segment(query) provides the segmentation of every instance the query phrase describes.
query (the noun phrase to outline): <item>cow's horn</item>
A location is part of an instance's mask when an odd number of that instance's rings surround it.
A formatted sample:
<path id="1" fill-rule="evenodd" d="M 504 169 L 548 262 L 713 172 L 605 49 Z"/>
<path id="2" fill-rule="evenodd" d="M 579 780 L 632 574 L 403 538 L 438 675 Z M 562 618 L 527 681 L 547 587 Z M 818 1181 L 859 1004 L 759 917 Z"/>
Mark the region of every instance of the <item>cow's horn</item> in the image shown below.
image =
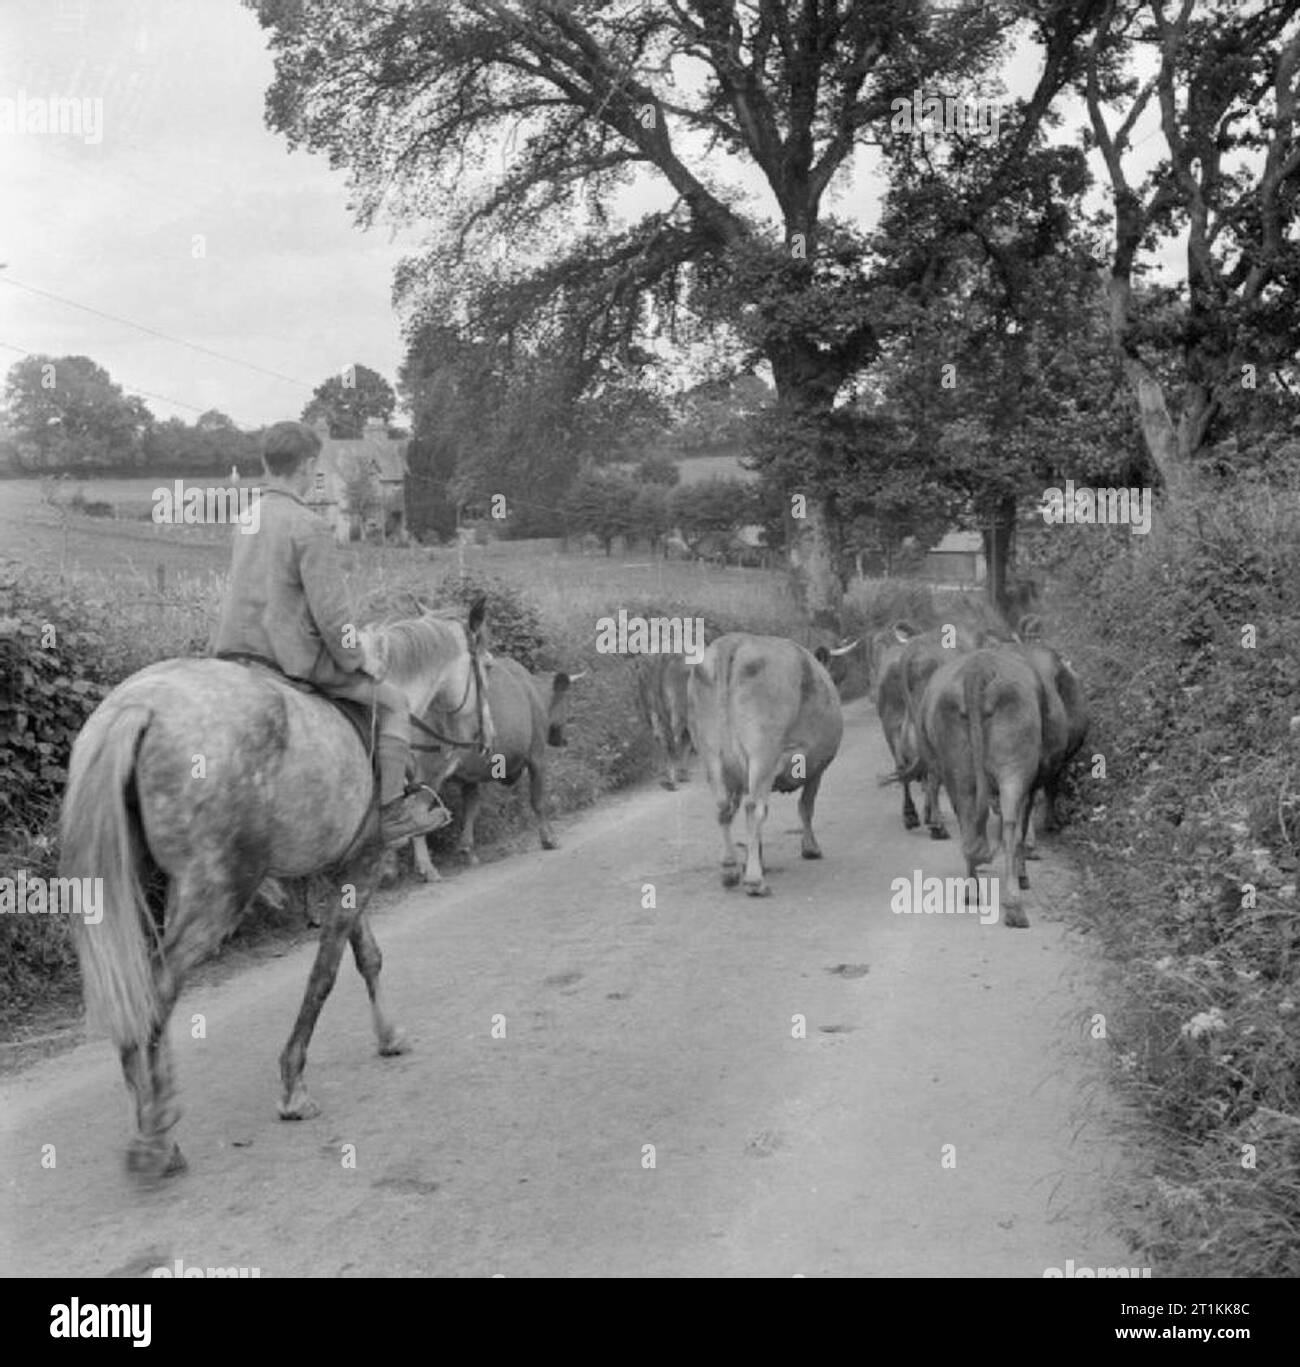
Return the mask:
<path id="1" fill-rule="evenodd" d="M 857 647 L 860 641 L 860 637 L 838 648 L 830 648 L 828 654 L 833 657 L 839 657 L 847 654 Z"/>

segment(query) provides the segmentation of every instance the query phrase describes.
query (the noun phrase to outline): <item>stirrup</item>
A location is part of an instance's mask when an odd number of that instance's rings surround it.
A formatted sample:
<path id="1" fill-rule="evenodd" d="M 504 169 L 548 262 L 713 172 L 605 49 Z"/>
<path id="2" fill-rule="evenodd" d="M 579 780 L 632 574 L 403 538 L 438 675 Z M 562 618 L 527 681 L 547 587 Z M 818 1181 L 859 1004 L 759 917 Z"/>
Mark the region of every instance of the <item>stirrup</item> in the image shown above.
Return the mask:
<path id="1" fill-rule="evenodd" d="M 427 794 L 430 799 L 430 810 L 439 810 L 445 813 L 449 821 L 453 819 L 450 810 L 443 801 L 437 791 L 427 784 L 420 782 L 413 782 L 407 784 L 403 792 L 403 798 L 422 793 Z"/>

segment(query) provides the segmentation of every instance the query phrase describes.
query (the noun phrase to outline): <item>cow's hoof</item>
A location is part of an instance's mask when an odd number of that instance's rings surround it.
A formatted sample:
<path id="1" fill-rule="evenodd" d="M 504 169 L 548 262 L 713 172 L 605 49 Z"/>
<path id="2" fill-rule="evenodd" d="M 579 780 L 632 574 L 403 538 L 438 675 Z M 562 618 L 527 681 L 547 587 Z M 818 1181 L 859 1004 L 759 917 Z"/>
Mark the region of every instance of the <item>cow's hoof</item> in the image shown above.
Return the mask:
<path id="1" fill-rule="evenodd" d="M 1030 882 L 1027 873 L 1022 873 L 1018 875 L 1018 883 L 1021 890 L 1028 890 L 1030 886 Z"/>
<path id="2" fill-rule="evenodd" d="M 1025 912 L 1019 908 L 1013 907 L 1007 909 L 1004 920 L 1007 927 L 1014 928 L 1028 928 L 1029 923 Z"/>
<path id="3" fill-rule="evenodd" d="M 1032 861 L 1041 861 L 1042 855 L 1035 849 L 1026 849 L 1025 854 L 1025 859 Z"/>
<path id="4" fill-rule="evenodd" d="M 903 814 L 903 825 L 906 830 L 910 830 L 919 827 L 920 821 L 918 814 L 914 811 L 905 811 Z"/>
<path id="5" fill-rule="evenodd" d="M 823 855 L 819 847 L 814 846 L 806 846 L 801 848 L 801 854 L 804 859 L 813 860 L 821 859 Z"/>
<path id="6" fill-rule="evenodd" d="M 673 780 L 666 778 L 658 780 L 661 787 L 668 791 L 676 791 L 677 784 Z"/>
<path id="7" fill-rule="evenodd" d="M 771 888 L 766 882 L 750 883 L 745 883 L 745 890 L 746 894 L 752 897 L 766 897 L 771 895 Z"/>
<path id="8" fill-rule="evenodd" d="M 411 1047 L 410 1041 L 403 1030 L 393 1025 L 379 1042 L 378 1052 L 382 1056 L 386 1057 L 402 1055 L 410 1051 Z"/>
<path id="9" fill-rule="evenodd" d="M 289 1099 L 281 1102 L 278 1109 L 280 1119 L 286 1121 L 298 1121 L 311 1119 L 321 1115 L 320 1107 L 306 1092 L 304 1088 L 297 1088 Z"/>
<path id="10" fill-rule="evenodd" d="M 427 870 L 420 870 L 422 879 L 427 883 L 434 883 L 442 881 L 442 876 L 434 866 L 430 865 Z"/>
<path id="11" fill-rule="evenodd" d="M 475 851 L 471 849 L 461 851 L 470 867 L 476 867 L 480 866 L 481 862 Z"/>
<path id="12" fill-rule="evenodd" d="M 949 833 L 946 828 L 940 825 L 930 825 L 929 830 L 930 839 L 938 841 L 950 839 Z"/>
<path id="13" fill-rule="evenodd" d="M 555 850 L 559 848 L 559 842 L 553 837 L 545 837 L 540 840 L 542 850 Z"/>

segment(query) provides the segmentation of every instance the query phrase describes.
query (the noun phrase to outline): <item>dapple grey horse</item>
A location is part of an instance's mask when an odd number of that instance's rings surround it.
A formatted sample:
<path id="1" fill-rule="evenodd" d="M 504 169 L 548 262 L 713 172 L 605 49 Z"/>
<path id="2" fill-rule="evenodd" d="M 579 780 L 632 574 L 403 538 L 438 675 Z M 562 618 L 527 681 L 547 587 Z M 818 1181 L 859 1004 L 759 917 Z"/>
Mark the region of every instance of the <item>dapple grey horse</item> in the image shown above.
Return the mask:
<path id="1" fill-rule="evenodd" d="M 325 870 L 335 885 L 300 1012 L 281 1056 L 281 1119 L 305 1119 L 319 1112 L 302 1084 L 306 1053 L 318 1015 L 333 986 L 345 943 L 349 944 L 368 991 L 381 1055 L 402 1053 L 408 1043 L 383 1010 L 379 979 L 382 957 L 365 915 L 380 857 L 377 796 L 370 754 L 353 724 L 324 696 L 301 691 L 269 668 L 210 658 L 168 660 L 140 671 L 115 688 L 89 718 L 73 746 L 61 822 L 60 876 L 102 878 L 104 913 L 96 925 L 75 918 L 74 931 L 89 1013 L 108 1029 L 136 1104 L 137 1132 L 127 1152 L 128 1169 L 149 1179 L 183 1170 L 186 1161 L 167 1134 L 180 1116 L 166 1026 L 188 971 L 234 928 L 264 876 L 298 877 Z M 417 711 L 475 696 L 475 709 L 485 740 L 492 729 L 477 656 L 484 648 L 482 598 L 464 621 L 432 614 L 367 630 L 391 680 Z"/>

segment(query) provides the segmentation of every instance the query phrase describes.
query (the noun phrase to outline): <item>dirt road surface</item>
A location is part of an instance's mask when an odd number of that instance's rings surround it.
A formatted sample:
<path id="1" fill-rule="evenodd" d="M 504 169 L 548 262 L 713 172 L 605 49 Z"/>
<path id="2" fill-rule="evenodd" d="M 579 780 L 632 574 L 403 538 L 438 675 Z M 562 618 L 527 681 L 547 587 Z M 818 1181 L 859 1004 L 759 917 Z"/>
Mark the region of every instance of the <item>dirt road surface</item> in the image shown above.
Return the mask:
<path id="1" fill-rule="evenodd" d="M 524 854 L 412 894 L 375 919 L 390 1010 L 412 1036 L 414 1051 L 390 1060 L 376 1056 L 362 982 L 347 956 L 311 1047 L 306 1078 L 324 1114 L 299 1124 L 277 1120 L 278 1057 L 305 987 L 310 955 L 300 949 L 216 986 L 186 993 L 172 1022 L 184 1114 L 176 1131 L 191 1171 L 150 1191 L 135 1186 L 123 1168 L 131 1112 L 112 1048 L 100 1039 L 6 1081 L 0 1094 L 0 1273 L 148 1275 L 155 1266 L 260 1268 L 260 1275 L 806 1275 L 1042 1276 L 1046 1267 L 1133 1263 L 1116 1229 L 1113 1193 L 1128 1164 L 1119 1109 L 1102 1081 L 1107 1044 L 1090 1039 L 1089 1019 L 1108 1007 L 1081 945 L 1058 918 L 1070 884 L 1050 856 L 1031 867 L 1030 931 L 982 925 L 974 917 L 891 914 L 890 882 L 896 875 L 961 873 L 958 848 L 900 828 L 897 791 L 876 786 L 888 760 L 870 705 L 849 706 L 844 744 L 822 787 L 817 826 L 825 860 L 800 860 L 794 799 L 776 799 L 765 845 L 774 895 L 760 901 L 720 887 L 714 811 L 700 772 L 678 793 L 642 789 L 559 827 L 562 850 Z M 205 1016 L 206 1039 L 191 1038 L 195 1013 Z"/>

